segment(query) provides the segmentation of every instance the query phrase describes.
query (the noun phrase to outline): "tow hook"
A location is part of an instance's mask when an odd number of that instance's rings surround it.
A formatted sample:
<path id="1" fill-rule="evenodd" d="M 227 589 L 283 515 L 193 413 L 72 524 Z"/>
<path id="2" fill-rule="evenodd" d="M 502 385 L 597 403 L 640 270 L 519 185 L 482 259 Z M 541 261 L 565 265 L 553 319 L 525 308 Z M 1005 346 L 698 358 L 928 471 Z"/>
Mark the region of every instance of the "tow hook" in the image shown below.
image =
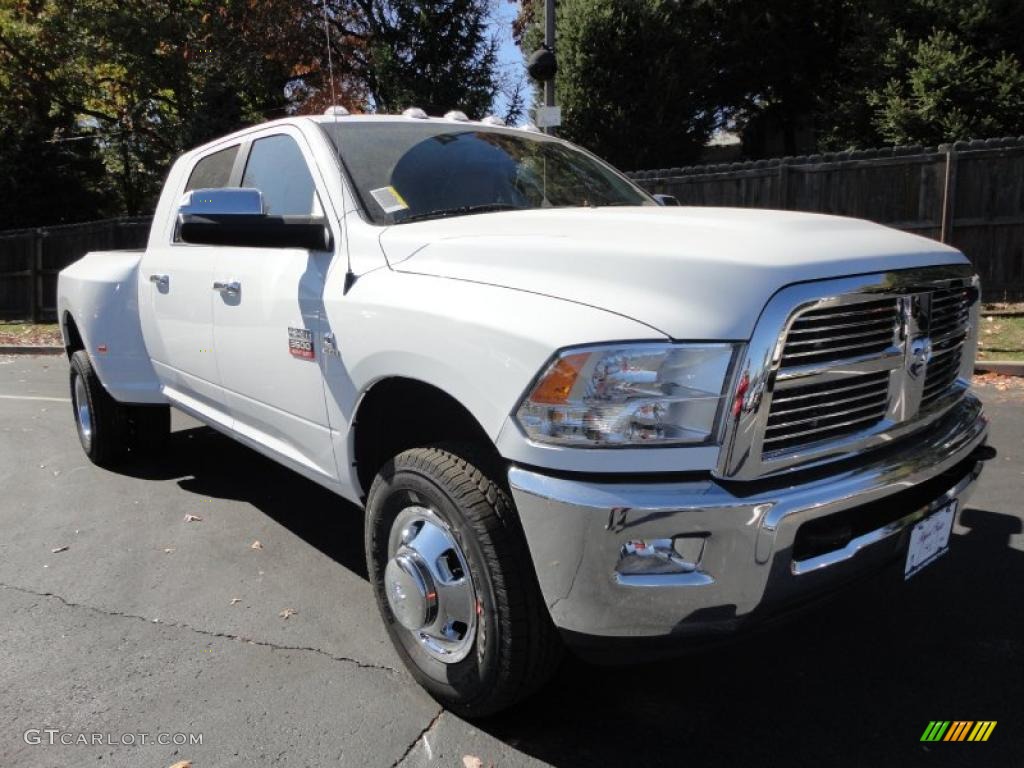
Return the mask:
<path id="1" fill-rule="evenodd" d="M 989 461 L 996 458 L 998 452 L 993 446 L 985 444 L 980 446 L 972 453 L 971 458 L 977 461 L 984 462 Z"/>

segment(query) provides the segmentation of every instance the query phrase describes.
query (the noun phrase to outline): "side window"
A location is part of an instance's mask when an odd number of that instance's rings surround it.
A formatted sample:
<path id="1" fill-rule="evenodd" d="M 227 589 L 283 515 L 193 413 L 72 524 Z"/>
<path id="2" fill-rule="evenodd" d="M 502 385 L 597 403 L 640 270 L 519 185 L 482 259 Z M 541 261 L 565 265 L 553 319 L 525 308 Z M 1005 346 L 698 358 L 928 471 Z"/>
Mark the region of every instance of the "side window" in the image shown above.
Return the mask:
<path id="1" fill-rule="evenodd" d="M 202 158 L 195 166 L 188 180 L 185 191 L 207 188 L 219 188 L 228 186 L 232 168 L 239 150 L 239 146 L 235 145 Z"/>
<path id="2" fill-rule="evenodd" d="M 253 143 L 242 180 L 242 187 L 259 189 L 263 194 L 265 212 L 274 215 L 309 215 L 314 212 L 315 200 L 315 186 L 299 146 L 291 136 L 278 135 L 257 140 Z"/>

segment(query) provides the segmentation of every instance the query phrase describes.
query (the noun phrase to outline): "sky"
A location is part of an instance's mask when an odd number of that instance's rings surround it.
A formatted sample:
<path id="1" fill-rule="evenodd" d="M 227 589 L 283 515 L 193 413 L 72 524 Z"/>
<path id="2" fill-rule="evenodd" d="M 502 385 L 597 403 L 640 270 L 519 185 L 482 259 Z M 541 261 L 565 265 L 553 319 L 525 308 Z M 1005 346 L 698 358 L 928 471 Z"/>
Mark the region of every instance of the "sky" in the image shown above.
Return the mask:
<path id="1" fill-rule="evenodd" d="M 498 56 L 500 70 L 503 76 L 510 81 L 526 77 L 522 54 L 512 39 L 512 23 L 518 14 L 519 6 L 518 2 L 513 3 L 506 0 L 494 0 L 494 17 L 491 24 L 492 32 L 498 37 L 500 44 Z M 507 105 L 507 99 L 499 93 L 495 103 L 495 112 L 501 114 Z M 525 94 L 528 100 L 527 107 L 532 106 L 529 102 L 532 96 L 531 89 L 527 88 Z"/>

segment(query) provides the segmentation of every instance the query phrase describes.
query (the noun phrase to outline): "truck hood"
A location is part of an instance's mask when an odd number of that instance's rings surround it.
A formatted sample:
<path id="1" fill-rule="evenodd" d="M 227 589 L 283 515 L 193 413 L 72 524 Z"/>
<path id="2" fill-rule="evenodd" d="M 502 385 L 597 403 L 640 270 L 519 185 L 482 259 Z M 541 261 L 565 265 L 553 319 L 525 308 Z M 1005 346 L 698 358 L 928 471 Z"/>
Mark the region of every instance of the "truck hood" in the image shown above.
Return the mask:
<path id="1" fill-rule="evenodd" d="M 473 215 L 391 226 L 379 238 L 390 266 L 396 270 L 485 283 L 537 293 L 592 306 L 633 318 L 672 338 L 686 340 L 748 340 L 762 308 L 776 291 L 792 283 L 890 270 L 967 262 L 960 252 L 935 241 L 857 219 L 783 211 L 713 208 L 591 208 L 546 209 Z"/>

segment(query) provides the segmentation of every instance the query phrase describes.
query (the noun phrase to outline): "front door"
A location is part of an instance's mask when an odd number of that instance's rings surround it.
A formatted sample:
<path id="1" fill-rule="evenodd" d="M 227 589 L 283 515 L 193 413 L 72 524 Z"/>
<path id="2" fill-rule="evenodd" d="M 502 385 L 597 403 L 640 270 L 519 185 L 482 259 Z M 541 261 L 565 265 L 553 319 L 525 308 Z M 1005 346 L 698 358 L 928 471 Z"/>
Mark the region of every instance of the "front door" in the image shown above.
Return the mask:
<path id="1" fill-rule="evenodd" d="M 221 383 L 236 432 L 299 469 L 331 481 L 337 474 L 326 409 L 319 342 L 323 311 L 323 286 L 333 253 L 293 248 L 218 247 L 214 267 L 214 280 L 220 287 L 213 292 L 214 338 Z M 303 153 L 304 138 L 296 131 L 260 137 L 252 142 L 240 186 L 261 190 L 267 215 L 321 215 L 320 194 L 309 170 L 311 160 Z"/>

